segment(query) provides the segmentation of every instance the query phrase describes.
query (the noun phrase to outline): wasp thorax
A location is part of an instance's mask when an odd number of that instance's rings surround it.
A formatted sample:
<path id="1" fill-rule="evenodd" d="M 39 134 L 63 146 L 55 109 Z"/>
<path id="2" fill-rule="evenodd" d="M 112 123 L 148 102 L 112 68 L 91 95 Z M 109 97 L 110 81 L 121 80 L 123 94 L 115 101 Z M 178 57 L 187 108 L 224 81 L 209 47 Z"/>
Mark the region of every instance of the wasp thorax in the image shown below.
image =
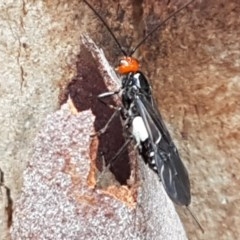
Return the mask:
<path id="1" fill-rule="evenodd" d="M 136 72 L 139 70 L 139 64 L 138 60 L 132 57 L 125 57 L 127 56 L 124 57 L 120 60 L 119 65 L 116 69 L 116 71 L 117 71 L 121 74 L 127 74 L 131 72 L 135 73 Z"/>

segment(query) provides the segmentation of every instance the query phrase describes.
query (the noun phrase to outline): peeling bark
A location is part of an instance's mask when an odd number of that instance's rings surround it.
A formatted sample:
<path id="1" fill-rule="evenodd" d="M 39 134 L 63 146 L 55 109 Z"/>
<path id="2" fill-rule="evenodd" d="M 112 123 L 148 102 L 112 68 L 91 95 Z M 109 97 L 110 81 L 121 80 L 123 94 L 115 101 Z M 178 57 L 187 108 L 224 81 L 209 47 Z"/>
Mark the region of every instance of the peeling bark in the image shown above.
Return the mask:
<path id="1" fill-rule="evenodd" d="M 239 209 L 239 130 L 240 114 L 238 105 L 239 93 L 239 24 L 239 16 L 240 8 L 238 0 L 196 0 L 189 8 L 171 21 L 164 28 L 149 39 L 139 50 L 136 55 L 141 62 L 142 70 L 151 82 L 155 95 L 166 123 L 172 134 L 190 174 L 192 189 L 192 210 L 196 213 L 205 230 L 205 235 L 200 234 L 189 216 L 182 217 L 189 239 L 237 239 L 240 234 L 239 226 L 240 220 L 238 215 Z M 47 115 L 57 110 L 59 93 L 76 75 L 75 63 L 78 58 L 81 34 L 87 32 L 103 50 L 112 65 L 117 64 L 120 52 L 106 30 L 87 7 L 80 0 L 64 1 L 19 1 L 7 0 L 0 2 L 0 24 L 1 28 L 0 41 L 0 120 L 1 124 L 0 167 L 5 174 L 5 185 L 10 188 L 13 206 L 21 191 L 23 182 L 23 172 L 33 154 L 33 141 Z M 147 0 L 141 1 L 104 1 L 91 0 L 97 9 L 106 20 L 124 47 L 132 46 L 173 10 L 186 2 L 182 0 L 160 1 Z M 0 238 L 8 239 L 9 229 L 1 226 L 7 226 L 7 218 L 4 201 L 0 201 L 0 219 L 5 221 L 0 226 Z M 123 179 L 130 175 L 128 171 Z"/>
<path id="2" fill-rule="evenodd" d="M 64 103 L 59 111 L 48 116 L 35 142 L 33 157 L 25 171 L 23 191 L 16 205 L 12 230 L 12 239 L 64 239 L 170 239 L 186 239 L 185 233 L 172 203 L 166 195 L 156 175 L 142 161 L 132 166 L 132 171 L 138 171 L 135 167 L 140 167 L 141 171 L 139 178 L 134 180 L 130 185 L 121 185 L 107 176 L 107 185 L 100 188 L 96 185 L 98 178 L 96 163 L 98 147 L 100 148 L 99 139 L 89 137 L 93 133 L 94 117 L 89 110 L 73 114 L 69 109 L 68 104 Z M 90 40 L 85 39 L 85 45 L 84 57 L 93 54 L 98 63 L 101 78 L 110 89 L 117 85 L 113 78 L 117 79 L 103 55 Z M 83 99 L 79 93 L 77 102 L 70 82 L 71 90 L 67 95 L 73 97 L 76 103 L 83 105 L 90 103 L 86 95 L 92 96 L 91 92 L 85 92 Z M 85 62 L 80 71 L 82 75 L 87 68 L 96 67 Z M 112 142 L 120 137 L 113 131 L 108 136 Z M 74 78 L 74 85 L 78 90 L 81 86 L 75 83 L 82 80 Z M 95 92 L 101 85 L 92 86 Z M 130 159 L 134 160 L 134 154 L 130 154 Z M 106 174 L 103 170 L 102 174 Z"/>

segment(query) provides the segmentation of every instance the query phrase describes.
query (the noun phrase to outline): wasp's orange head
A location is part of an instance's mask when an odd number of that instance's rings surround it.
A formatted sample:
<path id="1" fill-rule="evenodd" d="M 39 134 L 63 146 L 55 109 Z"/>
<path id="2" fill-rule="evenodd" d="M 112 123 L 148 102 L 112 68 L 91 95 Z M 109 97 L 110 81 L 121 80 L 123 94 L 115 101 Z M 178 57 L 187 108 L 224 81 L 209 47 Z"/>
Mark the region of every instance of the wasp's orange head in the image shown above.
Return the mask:
<path id="1" fill-rule="evenodd" d="M 131 72 L 137 72 L 139 69 L 140 65 L 137 59 L 136 59 L 132 57 L 125 57 L 127 56 L 123 57 L 120 61 L 119 65 L 116 69 L 116 71 L 117 71 L 121 74 L 127 74 Z"/>

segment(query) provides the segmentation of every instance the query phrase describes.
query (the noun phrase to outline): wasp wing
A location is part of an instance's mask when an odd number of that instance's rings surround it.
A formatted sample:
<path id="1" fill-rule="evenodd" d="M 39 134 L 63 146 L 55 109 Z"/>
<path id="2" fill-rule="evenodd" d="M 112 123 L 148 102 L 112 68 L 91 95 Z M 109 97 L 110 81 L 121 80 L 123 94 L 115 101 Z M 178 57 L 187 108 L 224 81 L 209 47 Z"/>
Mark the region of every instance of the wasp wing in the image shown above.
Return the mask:
<path id="1" fill-rule="evenodd" d="M 160 177 L 164 187 L 168 195 L 176 204 L 183 205 L 189 205 L 191 200 L 190 187 L 189 177 L 186 169 L 182 162 L 176 147 L 174 144 L 161 116 L 160 112 L 154 107 L 153 102 L 149 102 L 144 95 L 138 95 L 138 98 L 135 99 L 135 105 L 144 122 L 149 135 L 149 136 L 154 153 L 154 158 L 158 173 Z M 157 134 L 159 141 L 155 141 L 157 140 Z"/>

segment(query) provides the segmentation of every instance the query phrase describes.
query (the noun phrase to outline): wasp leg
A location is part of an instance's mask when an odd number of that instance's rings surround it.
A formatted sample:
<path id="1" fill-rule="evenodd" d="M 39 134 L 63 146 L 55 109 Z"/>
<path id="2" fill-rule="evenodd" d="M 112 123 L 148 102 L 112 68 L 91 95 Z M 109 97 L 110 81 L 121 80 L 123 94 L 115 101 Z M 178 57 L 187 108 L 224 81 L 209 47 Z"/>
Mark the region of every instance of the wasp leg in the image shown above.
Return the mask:
<path id="1" fill-rule="evenodd" d="M 107 180 L 108 187 L 109 183 L 116 185 L 116 184 L 119 185 L 119 183 L 114 174 L 112 170 L 110 170 L 110 169 L 116 161 L 121 154 L 127 149 L 129 142 L 130 144 L 131 139 L 128 139 L 121 147 L 114 156 L 114 157 L 109 160 L 107 164 L 104 155 L 105 154 L 101 152 L 102 164 L 102 170 L 98 178 L 97 179 L 96 184 L 95 186 L 99 188 L 104 187 L 106 183 L 106 178 Z"/>
<path id="2" fill-rule="evenodd" d="M 90 135 L 92 137 L 99 136 L 105 133 L 110 124 L 117 115 L 118 117 L 119 112 L 123 111 L 122 110 L 122 107 L 119 107 L 107 104 L 103 99 L 109 97 L 110 97 L 119 93 L 119 89 L 118 91 L 110 92 L 106 92 L 98 95 L 98 98 L 100 102 L 112 109 L 115 109 L 114 113 L 112 115 L 103 128 L 101 129 L 95 133 Z"/>
<path id="3" fill-rule="evenodd" d="M 113 158 L 111 159 L 110 160 L 107 166 L 109 165 L 113 165 L 114 163 L 118 158 L 127 148 L 129 144 L 132 140 L 132 137 L 130 137 L 130 138 L 126 140 L 126 141 L 122 146 L 117 152 Z"/>
<path id="4" fill-rule="evenodd" d="M 95 133 L 90 135 L 92 137 L 99 136 L 105 133 L 111 123 L 116 116 L 118 116 L 122 108 L 120 107 L 118 107 L 114 112 L 103 128 L 99 130 Z"/>
<path id="5" fill-rule="evenodd" d="M 107 92 L 100 94 L 97 96 L 100 102 L 109 107 L 113 109 L 115 109 L 118 107 L 111 105 L 108 104 L 102 99 L 106 98 L 119 94 L 120 90 L 116 90 L 118 91 L 111 92 Z"/>

